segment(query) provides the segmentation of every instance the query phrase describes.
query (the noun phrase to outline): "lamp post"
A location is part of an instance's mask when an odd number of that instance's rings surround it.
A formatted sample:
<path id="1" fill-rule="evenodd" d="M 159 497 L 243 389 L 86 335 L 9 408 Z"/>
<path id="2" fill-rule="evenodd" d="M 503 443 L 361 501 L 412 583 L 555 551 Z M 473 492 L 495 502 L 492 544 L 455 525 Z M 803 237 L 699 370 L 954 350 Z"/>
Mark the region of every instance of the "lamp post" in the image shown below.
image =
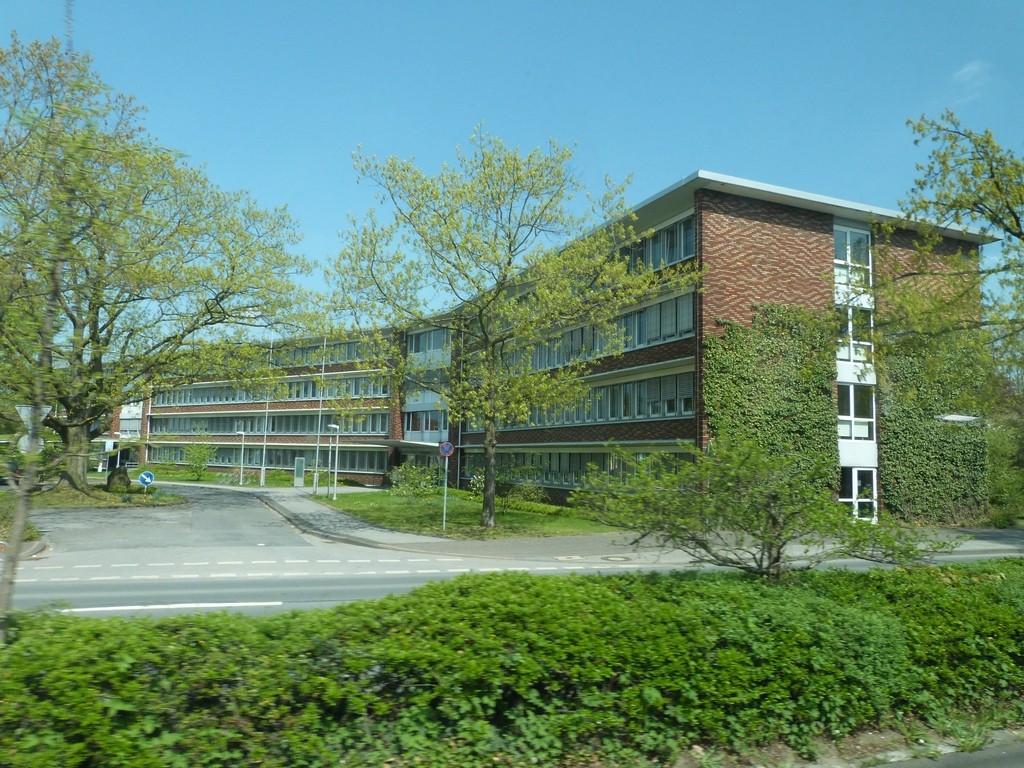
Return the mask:
<path id="1" fill-rule="evenodd" d="M 332 423 L 327 427 L 334 431 L 334 462 L 333 485 L 333 495 L 332 500 L 337 500 L 338 469 L 340 445 L 340 425 Z"/>
<path id="2" fill-rule="evenodd" d="M 236 431 L 236 434 L 241 436 L 241 447 L 240 464 L 239 485 L 242 486 L 244 479 L 244 461 L 245 439 L 245 431 Z"/>
<path id="3" fill-rule="evenodd" d="M 122 433 L 116 430 L 113 434 L 118 440 L 114 442 L 118 442 L 117 449 L 115 460 L 115 469 L 119 468 L 120 450 L 119 442 L 122 435 Z"/>

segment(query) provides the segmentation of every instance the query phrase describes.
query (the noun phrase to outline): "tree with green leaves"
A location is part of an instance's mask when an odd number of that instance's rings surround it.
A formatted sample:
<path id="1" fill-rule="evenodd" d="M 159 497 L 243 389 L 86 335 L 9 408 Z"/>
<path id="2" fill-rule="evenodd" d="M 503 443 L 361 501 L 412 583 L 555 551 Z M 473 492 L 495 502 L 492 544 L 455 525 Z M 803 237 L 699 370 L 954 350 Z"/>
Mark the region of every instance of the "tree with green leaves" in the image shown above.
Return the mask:
<path id="1" fill-rule="evenodd" d="M 13 35 L 9 48 L 0 49 L 0 267 L 6 279 L 0 289 L 0 378 L 8 387 L 9 402 L 34 403 L 34 374 L 40 373 L 41 402 L 51 407 L 43 425 L 57 432 L 66 449 L 66 481 L 85 489 L 90 440 L 107 430 L 115 408 L 147 394 L 215 374 L 227 380 L 243 380 L 264 363 L 267 354 L 245 340 L 249 328 L 283 328 L 301 302 L 294 277 L 308 269 L 305 260 L 289 251 L 297 240 L 293 223 L 284 210 L 262 210 L 247 194 L 222 191 L 175 153 L 159 146 L 142 128 L 140 110 L 131 99 L 106 87 L 91 69 L 88 57 L 62 50 L 58 41 L 23 43 Z"/>
<path id="2" fill-rule="evenodd" d="M 618 252 L 638 239 L 621 185 L 608 183 L 602 196 L 590 198 L 571 166 L 573 151 L 554 142 L 524 154 L 478 129 L 471 138 L 468 150 L 458 150 L 456 163 L 431 176 L 410 160 L 355 155 L 357 174 L 377 187 L 381 204 L 390 209 L 391 219 L 382 221 L 372 212 L 362 221 L 353 220 L 338 259 L 329 273 L 336 305 L 352 328 L 374 335 L 375 367 L 392 373 L 398 386 L 437 393 L 453 424 L 460 421 L 483 430 L 484 487 L 481 525 L 495 525 L 496 453 L 501 425 L 528 424 L 533 408 L 564 408 L 580 400 L 587 385 L 582 379 L 599 355 L 616 354 L 623 342 L 614 318 L 646 296 L 679 288 L 693 277 L 672 269 L 655 272 L 632 264 Z M 406 341 L 420 331 L 430 331 L 440 343 L 407 355 Z M 557 363 L 539 363 L 534 353 L 541 347 L 558 347 Z M 578 343 L 562 340 L 577 330 Z"/>
<path id="3" fill-rule="evenodd" d="M 830 486 L 834 481 L 835 463 L 829 456 L 796 457 L 791 453 L 768 450 L 751 440 L 734 441 L 720 436 L 709 453 L 694 452 L 692 446 L 680 445 L 676 453 L 661 452 L 641 456 L 618 447 L 614 453 L 620 473 L 589 472 L 584 487 L 572 495 L 572 504 L 585 508 L 603 522 L 637 532 L 636 542 L 679 549 L 701 563 L 742 570 L 777 582 L 787 571 L 808 569 L 836 559 L 856 558 L 877 562 L 907 564 L 952 548 L 953 543 L 929 538 L 918 531 L 901 528 L 885 520 L 875 524 L 852 519 L 849 506 L 836 502 Z"/>
<path id="4" fill-rule="evenodd" d="M 880 476 L 887 505 L 904 518 L 922 517 L 941 524 L 976 524 L 986 516 L 986 437 L 996 439 L 997 455 L 1007 447 L 998 441 L 1018 431 L 1019 424 L 1006 424 L 1016 410 L 1004 407 L 1007 400 L 1021 396 L 1015 383 L 1024 360 L 1024 245 L 1024 158 L 1000 145 L 989 130 L 975 131 L 965 127 L 951 110 L 936 118 L 922 117 L 909 123 L 917 144 L 928 147 L 928 158 L 917 166 L 918 176 L 906 200 L 901 203 L 901 218 L 881 224 L 875 252 L 876 337 L 875 360 L 880 380 L 882 430 L 880 448 L 885 472 Z M 948 414 L 983 416 L 996 431 L 983 431 L 940 421 Z M 948 229 L 974 232 L 967 240 L 948 237 Z"/>
<path id="5" fill-rule="evenodd" d="M 208 435 L 202 434 L 183 447 L 184 459 L 190 475 L 197 481 L 202 480 L 207 469 L 216 452 L 215 446 L 210 443 Z"/>

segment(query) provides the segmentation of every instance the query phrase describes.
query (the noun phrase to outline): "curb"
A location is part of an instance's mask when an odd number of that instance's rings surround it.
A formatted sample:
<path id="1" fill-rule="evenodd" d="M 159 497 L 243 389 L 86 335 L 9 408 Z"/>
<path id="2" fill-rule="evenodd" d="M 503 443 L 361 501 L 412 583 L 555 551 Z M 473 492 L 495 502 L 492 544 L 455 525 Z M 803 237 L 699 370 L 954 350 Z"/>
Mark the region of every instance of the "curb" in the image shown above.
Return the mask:
<path id="1" fill-rule="evenodd" d="M 19 560 L 23 560 L 32 559 L 47 549 L 49 545 L 42 538 L 36 541 L 23 543 L 17 558 Z M 0 556 L 0 560 L 2 560 L 3 556 Z"/>
<path id="2" fill-rule="evenodd" d="M 279 502 L 256 492 L 255 497 L 279 514 L 293 526 L 300 531 L 330 541 L 387 550 L 401 550 L 402 548 L 382 543 L 378 541 L 349 534 L 339 534 L 311 525 L 301 514 L 295 513 Z M 324 505 L 319 505 L 336 512 L 335 508 Z"/>

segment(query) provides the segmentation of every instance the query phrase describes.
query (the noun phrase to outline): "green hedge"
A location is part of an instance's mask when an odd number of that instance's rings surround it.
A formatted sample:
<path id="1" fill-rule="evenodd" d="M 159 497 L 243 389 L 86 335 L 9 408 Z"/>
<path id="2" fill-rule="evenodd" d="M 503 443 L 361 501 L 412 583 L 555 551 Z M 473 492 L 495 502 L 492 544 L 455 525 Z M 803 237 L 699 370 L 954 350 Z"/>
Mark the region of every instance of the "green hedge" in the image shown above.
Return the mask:
<path id="1" fill-rule="evenodd" d="M 356 766 L 480 766 L 668 763 L 678 751 L 694 744 L 746 747 L 780 739 L 808 753 L 814 741 L 872 728 L 910 711 L 923 718 L 961 705 L 978 708 L 1021 700 L 1024 689 L 1024 563 L 1014 560 L 984 566 L 806 574 L 779 588 L 736 576 L 682 574 L 555 578 L 513 573 L 469 576 L 427 586 L 409 595 L 333 609 L 258 618 L 217 613 L 158 620 L 99 620 L 48 613 L 17 615 L 12 644 L 0 650 L 0 765 L 8 766 Z"/>

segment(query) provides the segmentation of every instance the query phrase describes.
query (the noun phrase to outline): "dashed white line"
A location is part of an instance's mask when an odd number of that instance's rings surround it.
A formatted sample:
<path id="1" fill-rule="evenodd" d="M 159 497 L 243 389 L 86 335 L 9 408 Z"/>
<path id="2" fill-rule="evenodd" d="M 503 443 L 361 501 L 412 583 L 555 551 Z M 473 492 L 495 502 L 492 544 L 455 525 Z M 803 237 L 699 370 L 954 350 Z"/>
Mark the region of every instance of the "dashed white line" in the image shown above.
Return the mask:
<path id="1" fill-rule="evenodd" d="M 209 575 L 212 578 L 235 578 L 237 574 L 233 573 L 214 573 Z"/>
<path id="2" fill-rule="evenodd" d="M 171 567 L 175 565 L 174 563 L 166 562 L 160 562 L 156 563 L 148 563 L 147 566 L 150 567 Z"/>
<path id="3" fill-rule="evenodd" d="M 76 565 L 71 567 L 77 569 L 93 569 L 100 568 L 103 566 L 100 564 L 89 564 L 85 565 Z"/>
<path id="4" fill-rule="evenodd" d="M 115 563 L 110 565 L 110 567 L 115 568 L 137 567 L 140 565 L 137 563 Z"/>
<path id="5" fill-rule="evenodd" d="M 319 559 L 315 561 L 320 564 L 340 564 L 341 561 L 336 559 Z"/>
<path id="6" fill-rule="evenodd" d="M 250 564 L 276 564 L 277 560 L 257 560 L 255 561 L 251 561 Z"/>
<path id="7" fill-rule="evenodd" d="M 247 573 L 246 576 L 250 578 L 269 577 L 273 576 L 273 572 L 263 572 L 261 573 Z"/>
<path id="8" fill-rule="evenodd" d="M 132 575 L 128 578 L 134 580 L 158 579 L 161 578 L 160 576 L 155 574 L 149 575 Z"/>
<path id="9" fill-rule="evenodd" d="M 220 565 L 239 565 L 243 564 L 243 561 L 219 561 L 215 564 Z"/>
<path id="10" fill-rule="evenodd" d="M 119 580 L 122 578 L 119 576 L 96 576 L 88 578 L 91 581 L 108 581 Z"/>
<path id="11" fill-rule="evenodd" d="M 304 564 L 310 562 L 306 559 L 286 559 L 284 562 L 287 564 Z"/>
<path id="12" fill-rule="evenodd" d="M 184 578 L 194 579 L 199 578 L 199 574 L 172 574 L 171 578 L 180 579 L 186 579 Z"/>
<path id="13" fill-rule="evenodd" d="M 406 575 L 411 572 L 407 570 L 387 570 L 384 574 L 391 575 Z"/>
<path id="14" fill-rule="evenodd" d="M 205 566 L 211 564 L 207 561 L 203 562 L 186 562 L 182 564 L 185 566 Z"/>
<path id="15" fill-rule="evenodd" d="M 63 569 L 63 566 L 39 565 L 40 566 L 35 566 L 34 570 L 59 570 Z"/>

